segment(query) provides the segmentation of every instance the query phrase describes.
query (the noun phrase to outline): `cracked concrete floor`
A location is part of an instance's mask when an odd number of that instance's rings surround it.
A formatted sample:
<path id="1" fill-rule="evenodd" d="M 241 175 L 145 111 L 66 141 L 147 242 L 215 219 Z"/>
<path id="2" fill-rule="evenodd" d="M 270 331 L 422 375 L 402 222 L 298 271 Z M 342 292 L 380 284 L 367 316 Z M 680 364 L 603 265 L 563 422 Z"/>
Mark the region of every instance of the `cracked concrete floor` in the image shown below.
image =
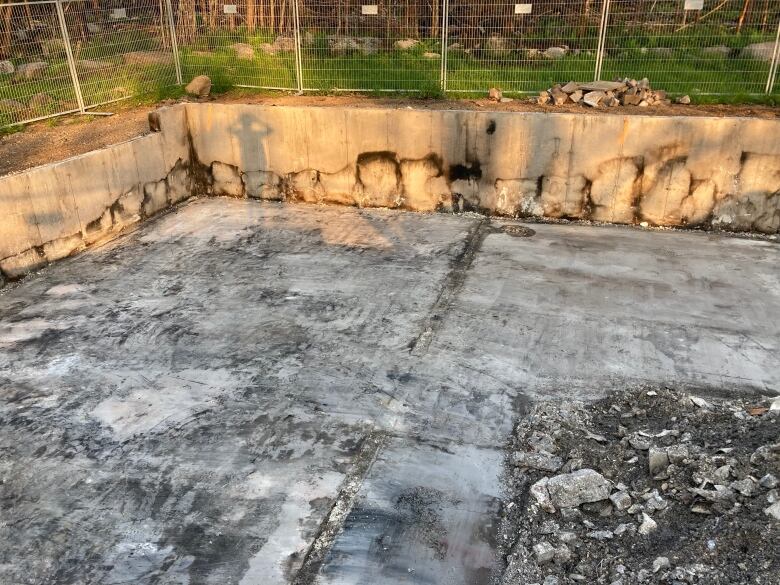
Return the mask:
<path id="1" fill-rule="evenodd" d="M 511 237 L 483 218 L 213 199 L 194 201 L 103 247 L 59 263 L 0 294 L 0 542 L 0 583 L 309 584 L 483 584 L 502 566 L 496 552 L 503 447 L 515 417 L 535 396 L 597 395 L 628 384 L 655 383 L 732 392 L 776 392 L 780 381 L 780 255 L 776 243 L 705 234 L 536 224 L 532 238 Z"/>

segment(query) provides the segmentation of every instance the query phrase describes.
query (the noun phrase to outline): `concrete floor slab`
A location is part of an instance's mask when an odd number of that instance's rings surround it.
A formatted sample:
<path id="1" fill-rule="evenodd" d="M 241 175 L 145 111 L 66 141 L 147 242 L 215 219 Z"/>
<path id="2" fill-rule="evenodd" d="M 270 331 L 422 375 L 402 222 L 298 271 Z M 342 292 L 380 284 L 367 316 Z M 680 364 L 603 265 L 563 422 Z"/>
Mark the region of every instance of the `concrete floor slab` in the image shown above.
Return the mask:
<path id="1" fill-rule="evenodd" d="M 495 229 L 503 224 L 476 217 L 272 204 L 241 200 L 197 200 L 107 245 L 59 263 L 0 294 L 0 542 L 0 583 L 348 584 L 361 582 L 476 583 L 490 572 L 503 445 L 524 402 L 540 394 L 602 393 L 614 387 L 641 382 L 775 393 L 779 385 L 780 279 L 777 244 L 696 233 L 660 233 L 629 229 L 535 224 L 532 238 L 513 238 Z"/>

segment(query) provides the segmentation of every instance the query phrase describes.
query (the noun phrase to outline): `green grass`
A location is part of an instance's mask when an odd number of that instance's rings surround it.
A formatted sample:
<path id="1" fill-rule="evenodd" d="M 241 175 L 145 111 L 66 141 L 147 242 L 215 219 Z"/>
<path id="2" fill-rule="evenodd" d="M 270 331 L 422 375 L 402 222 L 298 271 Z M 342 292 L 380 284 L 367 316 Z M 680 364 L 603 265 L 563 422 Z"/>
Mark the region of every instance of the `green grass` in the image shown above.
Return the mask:
<path id="1" fill-rule="evenodd" d="M 618 77 L 649 78 L 654 87 L 667 90 L 671 95 L 689 94 L 695 103 L 777 103 L 780 98 L 780 81 L 769 96 L 763 95 L 769 63 L 740 57 L 739 49 L 747 44 L 771 40 L 767 35 L 749 30 L 738 36 L 714 26 L 699 26 L 673 38 L 646 32 L 614 29 L 602 67 L 602 80 Z M 532 95 L 561 81 L 592 81 L 596 54 L 591 47 L 557 60 L 529 56 L 527 49 L 556 45 L 543 39 L 582 38 L 584 47 L 593 43 L 595 29 L 572 26 L 563 31 L 559 22 L 540 19 L 532 29 L 518 31 L 510 41 L 518 49 L 497 55 L 477 50 L 469 53 L 452 50 L 448 56 L 447 95 L 454 97 L 484 96 L 488 88 L 498 86 L 508 95 Z M 440 60 L 423 57 L 425 52 L 440 53 L 439 41 L 424 41 L 410 51 L 394 51 L 389 43 L 373 54 L 352 53 L 333 54 L 324 35 L 316 35 L 302 48 L 303 88 L 318 92 L 349 91 L 382 92 L 390 90 L 427 97 L 441 97 Z M 179 48 L 184 82 L 201 73 L 211 77 L 215 94 L 237 86 L 250 86 L 297 89 L 294 52 L 263 53 L 261 43 L 273 43 L 274 35 L 267 31 L 248 32 L 239 28 L 200 36 L 194 44 Z M 124 63 L 123 54 L 132 51 L 168 51 L 152 28 L 139 30 L 107 32 L 76 48 L 76 59 L 99 61 L 111 64 L 105 70 L 91 71 L 79 66 L 79 77 L 86 106 L 139 95 L 141 100 L 180 94 L 182 89 L 175 86 L 175 67 L 171 62 L 144 66 Z M 0 76 L 0 100 L 14 100 L 23 106 L 16 110 L 7 102 L 0 102 L 0 126 L 78 108 L 63 50 L 55 49 L 45 58 L 49 64 L 44 78 L 17 83 L 12 75 Z M 249 43 L 255 50 L 254 59 L 239 59 L 232 47 L 233 43 Z M 727 56 L 704 53 L 701 47 L 727 45 L 733 51 Z M 36 107 L 29 106 L 32 96 L 45 93 L 51 100 Z M 33 56 L 13 55 L 15 65 L 40 59 Z M 676 47 L 672 52 L 665 52 L 670 43 Z"/>

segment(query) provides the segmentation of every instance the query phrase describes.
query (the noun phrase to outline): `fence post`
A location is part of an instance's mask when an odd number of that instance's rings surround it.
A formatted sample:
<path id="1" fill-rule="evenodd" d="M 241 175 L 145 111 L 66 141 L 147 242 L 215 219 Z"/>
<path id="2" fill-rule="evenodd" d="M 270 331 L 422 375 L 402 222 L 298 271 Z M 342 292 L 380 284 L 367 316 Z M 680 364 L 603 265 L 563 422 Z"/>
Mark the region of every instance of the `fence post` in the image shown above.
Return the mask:
<path id="1" fill-rule="evenodd" d="M 447 92 L 447 68 L 448 46 L 448 24 L 449 0 L 442 0 L 441 44 L 442 42 L 441 51 L 440 87 L 442 92 Z"/>
<path id="2" fill-rule="evenodd" d="M 770 64 L 769 75 L 766 87 L 766 93 L 769 94 L 773 91 L 773 87 L 776 80 L 776 76 L 778 67 L 778 61 L 780 61 L 780 22 L 779 20 L 772 58 Z"/>
<path id="3" fill-rule="evenodd" d="M 295 53 L 296 77 L 298 91 L 301 95 L 303 92 L 302 60 L 301 55 L 301 33 L 300 28 L 299 5 L 298 0 L 294 0 L 293 5 L 294 29 Z"/>
<path id="4" fill-rule="evenodd" d="M 594 81 L 599 81 L 601 78 L 603 57 L 607 33 L 607 28 L 609 17 L 610 0 L 603 0 L 602 7 L 596 58 L 594 77 Z"/>
<path id="5" fill-rule="evenodd" d="M 175 29 L 175 24 L 171 0 L 165 0 L 165 9 L 167 13 L 167 18 L 171 40 L 171 48 L 173 52 L 177 84 L 182 85 L 183 83 L 181 66 L 177 40 Z"/>
<path id="6" fill-rule="evenodd" d="M 85 113 L 85 104 L 82 93 L 73 55 L 69 36 L 63 10 L 61 4 L 61 0 L 56 0 L 55 5 L 65 50 L 67 62 L 75 92 L 79 110 L 82 114 Z"/>

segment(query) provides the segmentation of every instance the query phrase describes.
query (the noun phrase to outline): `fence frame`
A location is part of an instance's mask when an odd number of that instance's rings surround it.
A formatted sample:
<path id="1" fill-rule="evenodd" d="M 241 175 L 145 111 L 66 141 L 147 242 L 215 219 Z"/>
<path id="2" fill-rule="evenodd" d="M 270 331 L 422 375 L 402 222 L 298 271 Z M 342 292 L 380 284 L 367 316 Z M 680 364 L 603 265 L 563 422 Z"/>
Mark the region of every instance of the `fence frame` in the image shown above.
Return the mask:
<path id="1" fill-rule="evenodd" d="M 59 38 L 63 43 L 71 82 L 78 108 L 14 122 L 7 126 L 13 126 L 73 113 L 85 114 L 98 113 L 88 111 L 98 106 L 129 99 L 132 95 L 94 104 L 86 105 L 84 99 L 62 4 L 63 0 L 30 0 L 26 2 L 17 0 L 2 5 L 12 7 L 49 4 L 54 6 L 59 26 Z M 449 66 L 448 61 L 450 0 L 442 0 L 440 23 L 441 59 L 439 77 L 439 87 L 442 93 L 467 93 L 471 90 L 453 90 L 448 87 Z M 292 0 L 292 8 L 295 61 L 295 85 L 299 95 L 307 91 L 322 91 L 321 88 L 307 87 L 303 67 L 300 10 L 300 0 Z M 161 14 L 161 35 L 166 33 L 163 22 L 167 22 L 171 50 L 175 67 L 176 85 L 184 85 L 183 73 L 176 31 L 176 17 L 171 0 L 166 0 L 160 3 L 160 9 L 166 14 Z M 602 0 L 594 72 L 594 80 L 600 80 L 609 28 L 611 0 Z M 780 20 L 779 18 L 764 93 L 752 93 L 747 95 L 769 95 L 773 92 L 780 63 Z M 258 68 L 258 84 L 235 84 L 236 87 L 289 90 L 290 88 L 271 87 L 262 85 L 260 70 Z M 334 91 L 366 91 L 387 93 L 418 91 L 424 90 L 394 89 L 384 89 L 374 90 L 358 89 L 339 89 Z M 520 94 L 530 94 L 534 92 L 516 91 Z M 701 95 L 727 95 L 709 93 Z M 499 85 L 501 80 L 495 80 Z"/>

